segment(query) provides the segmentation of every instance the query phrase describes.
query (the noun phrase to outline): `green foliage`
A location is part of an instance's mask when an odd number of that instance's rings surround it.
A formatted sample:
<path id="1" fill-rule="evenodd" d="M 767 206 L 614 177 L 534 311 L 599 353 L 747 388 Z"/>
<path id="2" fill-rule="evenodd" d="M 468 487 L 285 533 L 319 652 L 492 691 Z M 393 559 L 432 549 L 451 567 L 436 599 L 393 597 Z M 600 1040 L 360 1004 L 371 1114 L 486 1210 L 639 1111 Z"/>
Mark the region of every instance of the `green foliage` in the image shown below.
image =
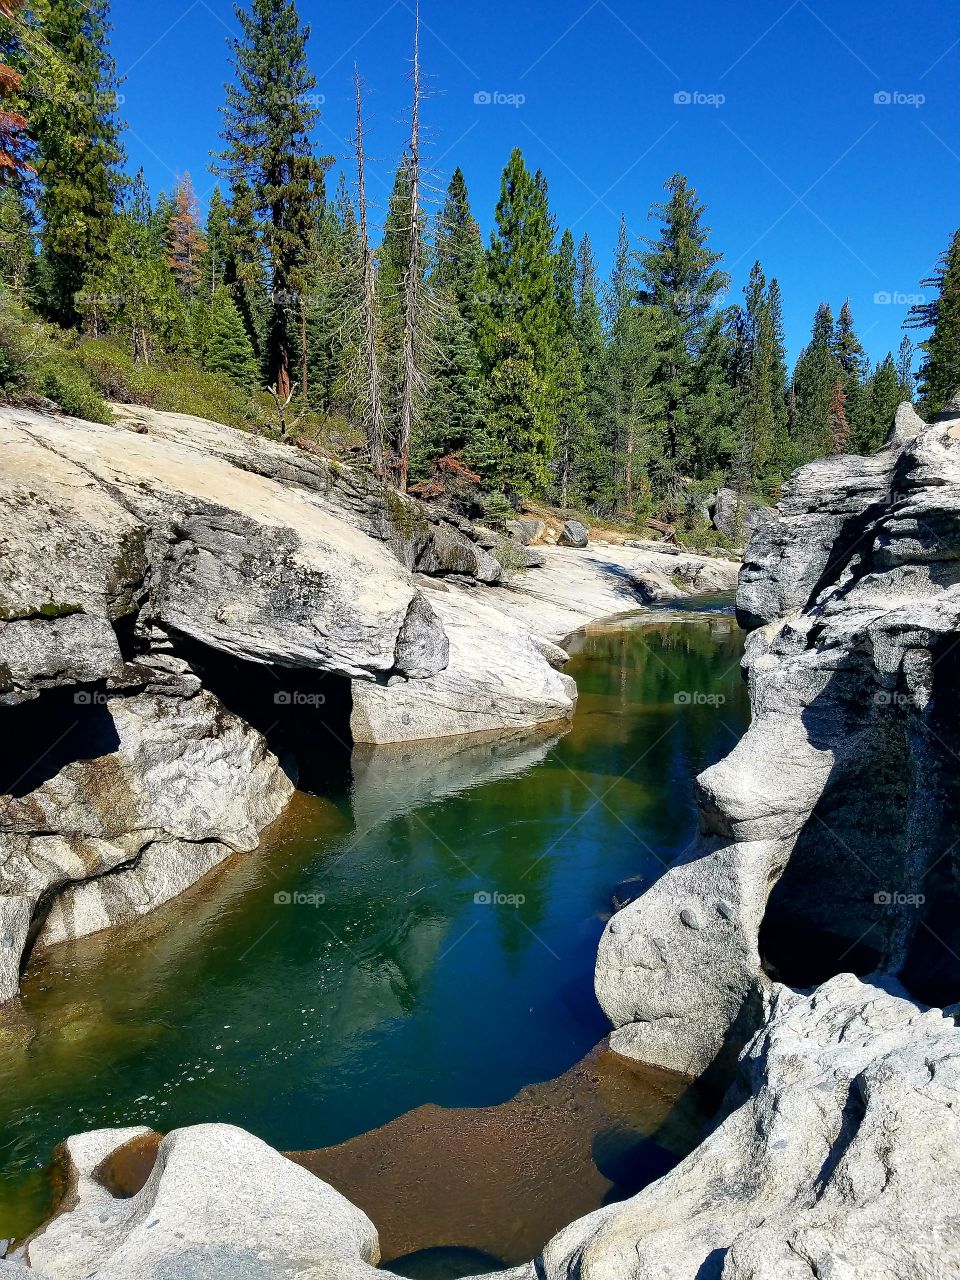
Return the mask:
<path id="1" fill-rule="evenodd" d="M 514 150 L 502 176 L 500 196 L 496 210 L 496 223 L 486 261 L 486 293 L 480 315 L 480 343 L 484 366 L 492 381 L 496 366 L 503 358 L 503 332 L 516 330 L 528 350 L 537 398 L 535 412 L 538 433 L 549 457 L 556 418 L 555 385 L 558 327 L 553 248 L 554 228 L 548 205 L 546 183 L 541 173 L 530 175 L 519 148 Z M 503 391 L 502 378 L 498 396 Z"/>
<path id="2" fill-rule="evenodd" d="M 517 325 L 508 325 L 501 330 L 495 346 L 493 367 L 488 381 L 486 429 L 467 453 L 467 460 L 495 487 L 522 498 L 543 490 L 547 482 L 550 451 L 541 420 L 542 388 L 536 373 L 532 350 Z"/>
<path id="3" fill-rule="evenodd" d="M 264 430 L 270 421 L 268 408 L 262 401 L 239 387 L 225 374 L 204 370 L 188 357 L 167 357 L 149 365 L 135 363 L 128 349 L 110 340 L 83 340 L 78 349 L 78 355 L 94 384 L 107 399 L 206 418 L 240 428 Z"/>
<path id="4" fill-rule="evenodd" d="M 272 297 L 266 341 L 267 379 L 285 396 L 290 384 L 290 359 L 295 301 L 304 284 L 313 222 L 324 202 L 323 187 L 325 166 L 313 153 L 309 137 L 321 114 L 316 107 L 316 82 L 307 65 L 306 49 L 311 28 L 301 25 L 295 0 L 250 0 L 248 9 L 236 8 L 242 36 L 230 42 L 236 81 L 227 86 L 222 136 L 226 145 L 219 158 L 235 192 L 248 194 L 249 202 L 242 211 L 245 233 L 251 234 L 250 222 L 257 218 L 272 271 Z"/>
<path id="5" fill-rule="evenodd" d="M 663 399 L 663 445 L 666 458 L 682 467 L 688 467 L 695 448 L 692 441 L 699 427 L 692 406 L 692 387 L 695 367 L 702 351 L 710 315 L 717 298 L 729 284 L 729 277 L 717 268 L 722 256 L 708 247 L 709 230 L 703 223 L 705 208 L 683 175 L 674 174 L 665 185 L 669 200 L 654 205 L 650 215 L 661 222 L 659 237 L 646 240 L 640 263 L 644 301 L 659 313 L 663 334 L 655 374 Z"/>
<path id="6" fill-rule="evenodd" d="M 787 422 L 786 369 L 779 288 L 775 280 L 768 286 L 760 264 L 756 261 L 744 292 L 745 302 L 735 323 L 738 347 L 734 361 L 738 373 L 737 408 L 739 442 L 735 468 L 735 477 L 739 491 L 772 493 L 782 481 L 787 462 Z"/>
<path id="7" fill-rule="evenodd" d="M 480 510 L 480 518 L 483 523 L 494 529 L 503 529 L 507 521 L 516 517 L 516 511 L 508 496 L 499 490 L 477 493 L 476 500 Z"/>
<path id="8" fill-rule="evenodd" d="M 801 353 L 794 370 L 793 385 L 796 407 L 796 416 L 791 439 L 791 462 L 794 467 L 815 458 L 823 456 L 832 451 L 831 407 L 840 371 L 835 349 L 835 325 L 830 305 L 824 302 L 817 310 L 810 342 Z"/>
<path id="9" fill-rule="evenodd" d="M 5 399 L 15 402 L 28 402 L 39 395 L 51 400 L 66 414 L 104 423 L 112 421 L 108 406 L 92 381 L 70 337 L 54 326 L 45 323 L 22 306 L 5 287 L 0 287 L 0 393 Z"/>
<path id="10" fill-rule="evenodd" d="M 257 378 L 257 364 L 252 344 L 246 330 L 240 313 L 228 291 L 222 287 L 214 294 L 209 310 L 209 324 L 202 350 L 202 365 L 210 372 L 226 374 L 238 387 L 251 390 Z"/>
<path id="11" fill-rule="evenodd" d="M 108 0 L 35 0 L 34 12 L 44 39 L 69 68 L 68 107 L 49 89 L 42 66 L 29 63 L 23 89 L 31 104 L 31 129 L 36 141 L 35 163 L 42 177 L 38 198 L 43 269 L 39 276 L 43 304 L 50 316 L 67 325 L 79 321 L 75 298 L 90 270 L 96 271 L 108 256 L 113 217 L 122 186 L 120 167 L 124 158 L 116 112 L 118 81 L 115 64 L 108 50 Z"/>
<path id="12" fill-rule="evenodd" d="M 161 350 L 184 349 L 189 339 L 189 314 L 178 294 L 173 277 L 150 229 L 127 212 L 116 217 L 108 242 L 108 258 L 85 279 L 83 291 L 77 294 L 77 306 L 89 332 L 96 336 L 108 333 L 125 337 L 135 362 L 147 364 Z"/>
<path id="13" fill-rule="evenodd" d="M 503 538 L 490 553 L 508 575 L 515 575 L 527 571 L 528 568 L 523 548 L 509 538 Z"/>
<path id="14" fill-rule="evenodd" d="M 912 307 L 907 323 L 911 328 L 930 329 L 930 334 L 920 345 L 923 357 L 918 379 L 920 413 L 929 417 L 939 412 L 960 389 L 960 229 L 953 234 L 949 245 L 939 259 L 933 275 L 922 282 L 923 286 L 933 288 L 938 292 L 935 300 Z"/>

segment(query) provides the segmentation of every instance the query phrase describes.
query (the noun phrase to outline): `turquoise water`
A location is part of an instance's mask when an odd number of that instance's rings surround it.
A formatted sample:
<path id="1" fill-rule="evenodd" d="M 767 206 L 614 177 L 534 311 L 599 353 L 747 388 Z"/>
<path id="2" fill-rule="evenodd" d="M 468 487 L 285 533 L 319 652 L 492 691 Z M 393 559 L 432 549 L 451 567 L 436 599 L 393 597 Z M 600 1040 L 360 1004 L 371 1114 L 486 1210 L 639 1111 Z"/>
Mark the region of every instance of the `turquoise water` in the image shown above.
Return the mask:
<path id="1" fill-rule="evenodd" d="M 617 882 L 638 874 L 652 879 L 694 836 L 692 778 L 731 749 L 747 722 L 748 707 L 738 668 L 742 642 L 732 618 L 662 615 L 643 624 L 579 637 L 569 669 L 581 689 L 577 715 L 569 732 L 496 743 L 445 742 L 357 753 L 352 784 L 328 796 L 299 796 L 258 853 L 234 859 L 222 872 L 133 927 L 55 949 L 33 961 L 20 999 L 0 1015 L 0 1169 L 6 1189 L 0 1201 L 0 1236 L 19 1234 L 37 1220 L 50 1198 L 42 1170 L 55 1143 L 78 1129 L 138 1123 L 165 1129 L 210 1119 L 241 1124 L 281 1149 L 313 1148 L 340 1142 L 426 1102 L 457 1106 L 499 1104 L 527 1084 L 559 1075 L 584 1055 L 609 1029 L 591 991 L 596 948 Z"/>

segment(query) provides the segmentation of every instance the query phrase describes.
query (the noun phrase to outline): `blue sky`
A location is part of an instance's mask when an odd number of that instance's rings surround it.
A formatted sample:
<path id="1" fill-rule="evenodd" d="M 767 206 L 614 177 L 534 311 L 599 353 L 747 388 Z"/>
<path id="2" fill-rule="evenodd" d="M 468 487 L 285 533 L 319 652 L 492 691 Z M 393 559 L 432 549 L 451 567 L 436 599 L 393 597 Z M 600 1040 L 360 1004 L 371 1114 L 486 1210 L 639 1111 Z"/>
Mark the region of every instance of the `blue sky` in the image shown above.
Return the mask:
<path id="1" fill-rule="evenodd" d="M 849 295 L 864 345 L 875 360 L 900 344 L 902 316 L 960 219 L 960 7 L 951 0 L 846 0 L 841 6 L 822 0 L 687 0 L 686 4 L 627 0 L 564 0 L 525 4 L 499 0 L 422 0 L 422 57 L 433 93 L 425 108 L 437 185 L 443 187 L 458 162 L 465 172 L 475 213 L 488 234 L 503 166 L 514 145 L 546 173 L 557 223 L 591 235 L 603 271 L 610 267 L 621 211 L 635 237 L 649 233 L 647 210 L 672 172 L 686 172 L 707 205 L 713 245 L 723 251 L 737 298 L 755 257 L 782 283 L 789 352 L 795 358 L 822 298 L 837 307 Z M 188 169 L 203 200 L 212 188 L 208 154 L 216 145 L 223 83 L 229 73 L 226 39 L 236 27 L 231 0 L 125 0 L 114 5 L 113 49 L 122 75 L 130 169 L 143 165 L 154 193 Z M 346 161 L 352 126 L 352 66 L 356 58 L 369 88 L 370 150 L 376 161 L 372 192 L 382 213 L 404 137 L 413 0 L 300 1 L 301 16 L 312 25 L 310 58 L 324 102 L 317 148 Z"/>

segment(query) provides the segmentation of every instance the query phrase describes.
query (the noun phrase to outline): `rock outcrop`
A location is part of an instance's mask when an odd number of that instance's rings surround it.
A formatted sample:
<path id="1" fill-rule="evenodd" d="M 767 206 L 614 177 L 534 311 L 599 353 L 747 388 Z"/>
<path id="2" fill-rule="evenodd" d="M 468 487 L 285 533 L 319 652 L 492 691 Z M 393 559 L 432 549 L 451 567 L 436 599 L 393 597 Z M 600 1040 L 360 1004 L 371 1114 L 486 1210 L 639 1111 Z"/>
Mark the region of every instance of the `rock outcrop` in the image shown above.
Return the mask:
<path id="1" fill-rule="evenodd" d="M 948 1280 L 960 1271 L 960 1117 L 955 1103 L 960 1087 L 960 1029 L 937 1009 L 923 1010 L 891 982 L 865 983 L 845 973 L 806 995 L 775 984 L 766 995 L 765 1024 L 746 1049 L 721 1121 L 685 1161 L 631 1199 L 602 1207 L 558 1233 L 535 1261 L 487 1280 L 804 1280 L 831 1275 L 843 1280 Z M 198 1280 L 228 1274 L 259 1280 L 376 1280 L 378 1248 L 375 1228 L 362 1213 L 326 1184 L 242 1131 L 219 1124 L 176 1130 L 160 1142 L 145 1129 L 101 1131 L 70 1138 L 61 1151 L 70 1189 L 61 1213 L 17 1251 L 12 1262 L 40 1280 L 102 1273 L 114 1280 Z"/>
<path id="2" fill-rule="evenodd" d="M 380 1261 L 376 1230 L 365 1214 L 330 1187 L 245 1131 L 229 1125 L 207 1124 L 172 1131 L 161 1141 L 145 1183 L 132 1196 L 128 1185 L 119 1196 L 110 1189 L 111 1164 L 133 1164 L 136 1145 L 151 1137 L 149 1129 L 99 1130 L 68 1139 L 60 1153 L 69 1189 L 66 1208 L 20 1250 L 19 1259 L 41 1280 L 75 1280 L 80 1276 L 100 1275 L 115 1280 L 179 1280 L 221 1277 L 267 1280 L 298 1277 L 313 1280 L 347 1280 L 353 1269 Z"/>
<path id="3" fill-rule="evenodd" d="M 355 689 L 356 740 L 379 742 L 498 729 L 526 728 L 570 717 L 576 692 L 521 626 L 478 602 L 469 615 L 442 577 L 489 588 L 502 579 L 500 565 L 457 524 L 319 455 L 185 416 L 124 409 L 112 427 L 24 410 L 0 409 L 0 723 L 0 1002 L 16 992 L 23 957 L 35 942 L 42 946 L 136 917 L 182 891 L 233 852 L 252 850 L 292 794 L 297 760 L 272 742 L 295 697 L 312 707 L 315 723 L 348 746 L 351 690 Z M 249 687 L 272 680 L 275 703 L 252 722 L 246 705 Z M 304 693 L 298 681 L 331 680 Z M 483 628 L 471 644 L 470 626 Z"/>
<path id="4" fill-rule="evenodd" d="M 729 1114 L 679 1166 L 628 1202 L 600 1209 L 554 1237 L 529 1275 L 549 1280 L 810 1280 L 815 1276 L 851 1280 L 945 1280 L 960 1273 L 960 1120 L 956 1104 L 960 1082 L 960 1029 L 937 1009 L 925 1011 L 886 984 L 867 984 L 846 973 L 806 995 L 776 985 L 768 995 L 766 1024 L 744 1053 L 740 1076 L 728 1100 Z"/>
<path id="5" fill-rule="evenodd" d="M 960 918 L 955 856 L 958 640 L 960 636 L 960 419 L 927 427 L 905 405 L 889 445 L 873 458 L 828 458 L 801 469 L 784 489 L 779 522 L 756 532 L 744 566 L 738 597 L 740 618 L 752 628 L 744 660 L 753 706 L 752 726 L 730 755 L 698 779 L 703 840 L 690 856 L 611 920 L 599 949 L 597 994 L 616 1027 L 613 1043 L 622 1053 L 663 1066 L 698 1073 L 713 1060 L 732 1027 L 749 1028 L 772 977 L 805 987 L 845 970 L 894 973 L 916 997 L 929 1003 L 953 1003 L 960 988 Z"/>

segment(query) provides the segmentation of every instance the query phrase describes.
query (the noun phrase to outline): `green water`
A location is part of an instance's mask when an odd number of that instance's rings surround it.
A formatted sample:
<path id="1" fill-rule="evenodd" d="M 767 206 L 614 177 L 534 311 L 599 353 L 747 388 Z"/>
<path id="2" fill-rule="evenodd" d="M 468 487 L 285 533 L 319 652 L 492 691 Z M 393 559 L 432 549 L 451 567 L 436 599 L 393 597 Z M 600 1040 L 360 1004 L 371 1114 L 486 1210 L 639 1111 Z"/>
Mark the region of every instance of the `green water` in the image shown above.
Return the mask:
<path id="1" fill-rule="evenodd" d="M 577 640 L 569 669 L 581 689 L 577 714 L 569 732 L 498 743 L 446 742 L 358 753 L 350 789 L 324 797 L 298 797 L 259 853 L 234 859 L 223 871 L 137 925 L 55 949 L 33 961 L 20 998 L 0 1014 L 0 1237 L 23 1233 L 45 1209 L 50 1190 L 41 1172 L 55 1143 L 73 1131 L 143 1123 L 162 1130 L 210 1119 L 241 1124 L 281 1149 L 315 1148 L 344 1140 L 426 1102 L 457 1106 L 502 1103 L 525 1085 L 562 1074 L 608 1030 L 591 990 L 595 952 L 616 883 L 637 874 L 652 877 L 694 836 L 692 778 L 731 748 L 747 723 L 748 707 L 738 670 L 742 639 L 731 617 L 717 614 L 601 631 Z"/>

